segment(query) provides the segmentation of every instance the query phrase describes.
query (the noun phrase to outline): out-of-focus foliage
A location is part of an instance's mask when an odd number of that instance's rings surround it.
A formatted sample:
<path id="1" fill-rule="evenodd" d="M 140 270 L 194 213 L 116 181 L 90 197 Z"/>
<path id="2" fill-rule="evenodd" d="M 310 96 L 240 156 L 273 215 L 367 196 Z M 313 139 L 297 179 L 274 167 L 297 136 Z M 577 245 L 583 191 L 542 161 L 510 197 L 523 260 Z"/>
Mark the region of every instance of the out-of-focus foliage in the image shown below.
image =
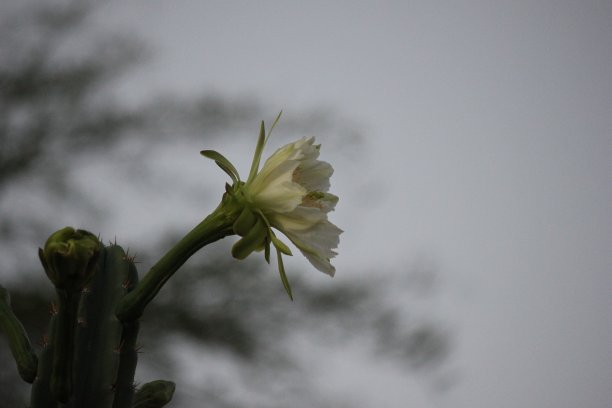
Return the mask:
<path id="1" fill-rule="evenodd" d="M 95 211 L 88 201 L 65 178 L 76 158 L 86 155 L 108 155 L 112 147 L 129 139 L 142 146 L 152 143 L 172 143 L 178 135 L 210 135 L 255 124 L 263 117 L 260 105 L 250 100 L 234 101 L 205 95 L 191 101 L 163 95 L 141 106 L 126 106 L 113 91 L 116 80 L 137 67 L 144 54 L 138 42 L 122 36 L 96 38 L 85 46 L 74 39 L 86 32 L 92 6 L 86 2 L 64 2 L 47 6 L 35 5 L 5 19 L 0 30 L 0 185 L 0 253 L 7 255 L 0 262 L 0 279 L 5 280 L 10 272 L 40 277 L 39 281 L 30 279 L 10 288 L 14 311 L 21 318 L 34 343 L 41 342 L 46 330 L 51 293 L 39 264 L 13 261 L 22 250 L 33 251 L 46 239 L 45 234 L 60 227 L 53 222 L 54 205 Z M 146 312 L 142 323 L 140 376 L 165 377 L 178 382 L 173 407 L 187 406 L 226 407 L 305 407 L 344 406 L 332 396 L 320 394 L 300 350 L 303 342 L 339 348 L 356 339 L 372 346 L 366 347 L 370 354 L 396 362 L 407 371 L 439 366 L 450 351 L 449 334 L 426 316 L 414 316 L 389 297 L 391 285 L 397 297 L 417 295 L 402 281 L 355 280 L 348 284 L 337 279 L 320 288 L 294 274 L 291 279 L 297 301 L 289 303 L 272 269 L 253 261 L 238 263 L 230 259 L 229 252 L 221 243 L 218 257 L 209 251 L 189 262 L 167 285 Z M 25 406 L 28 388 L 20 381 L 4 339 L 0 339 L 0 408 Z M 12 193 L 25 185 L 36 189 L 29 194 L 44 204 L 36 215 L 18 210 L 21 203 L 9 200 Z M 334 127 L 334 116 L 308 113 L 305 122 L 290 123 L 293 128 L 319 132 L 324 129 L 305 128 L 305 123 Z M 164 242 L 161 248 L 135 248 L 139 253 L 159 254 L 173 242 Z M 192 375 L 195 366 L 201 371 L 196 378 Z M 149 263 L 159 256 L 146 256 Z"/>
<path id="2" fill-rule="evenodd" d="M 67 184 L 67 172 L 75 173 L 75 158 L 94 153 L 101 155 L 112 150 L 118 142 L 133 139 L 144 145 L 164 137 L 172 141 L 177 135 L 198 134 L 202 140 L 215 134 L 220 128 L 236 129 L 248 122 L 256 124 L 261 116 L 259 106 L 252 101 L 230 101 L 206 95 L 188 100 L 161 95 L 144 103 L 129 106 L 116 94 L 117 82 L 132 74 L 147 55 L 145 47 L 135 38 L 119 34 L 92 37 L 89 32 L 95 2 L 83 1 L 53 1 L 48 3 L 30 2 L 21 7 L 7 8 L 9 12 L 0 12 L 0 212 L 0 254 L 19 253 L 22 248 L 39 239 L 40 231 L 51 231 L 58 228 L 45 211 L 14 211 L 28 206 L 29 202 L 12 203 L 13 208 L 6 208 L 6 202 L 17 190 L 26 188 L 37 191 L 29 194 L 21 201 L 39 201 L 63 207 L 66 202 L 92 212 L 96 206 L 77 190 Z M 23 270 L 24 264 L 7 261 L 10 268 Z"/>

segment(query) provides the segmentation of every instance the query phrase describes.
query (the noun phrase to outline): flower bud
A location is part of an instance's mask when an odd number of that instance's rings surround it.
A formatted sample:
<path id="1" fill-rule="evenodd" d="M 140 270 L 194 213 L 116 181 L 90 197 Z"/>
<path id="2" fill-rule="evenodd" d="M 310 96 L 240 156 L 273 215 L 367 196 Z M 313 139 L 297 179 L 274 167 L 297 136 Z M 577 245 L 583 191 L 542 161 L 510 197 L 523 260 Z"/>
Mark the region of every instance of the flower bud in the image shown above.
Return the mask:
<path id="1" fill-rule="evenodd" d="M 48 277 L 57 289 L 66 290 L 70 292 L 79 291 L 86 284 L 96 271 L 98 258 L 102 245 L 96 236 L 86 230 L 75 230 L 70 227 L 65 227 L 52 234 L 45 243 L 44 250 L 39 248 L 39 258 Z"/>

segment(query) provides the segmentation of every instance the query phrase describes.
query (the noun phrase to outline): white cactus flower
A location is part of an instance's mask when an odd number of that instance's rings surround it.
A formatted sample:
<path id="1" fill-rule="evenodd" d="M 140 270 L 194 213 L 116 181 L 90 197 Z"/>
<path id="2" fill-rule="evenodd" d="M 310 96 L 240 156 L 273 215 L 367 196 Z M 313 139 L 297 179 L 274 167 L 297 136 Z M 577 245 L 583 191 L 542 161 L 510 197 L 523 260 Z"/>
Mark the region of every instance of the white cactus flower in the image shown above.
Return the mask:
<path id="1" fill-rule="evenodd" d="M 286 235 L 317 269 L 331 276 L 336 272 L 329 260 L 337 254 L 332 250 L 338 246 L 341 230 L 326 219 L 328 212 L 332 211 L 339 198 L 328 193 L 329 179 L 333 172 L 332 165 L 318 160 L 320 145 L 314 145 L 314 138 L 302 138 L 279 149 L 266 162 L 261 170 L 252 181 L 244 186 L 245 197 L 254 207 L 259 208 L 268 220 L 271 226 Z"/>
<path id="2" fill-rule="evenodd" d="M 267 140 L 262 122 L 259 138 L 249 176 L 246 182 L 241 182 L 238 174 L 233 165 L 217 152 L 203 150 L 202 155 L 215 160 L 220 167 L 227 172 L 234 181 L 234 185 L 228 188 L 228 193 L 233 194 L 243 208 L 234 226 L 234 232 L 244 237 L 234 245 L 233 252 L 234 256 L 241 259 L 247 256 L 254 250 L 265 249 L 268 262 L 270 242 L 274 245 L 278 255 L 279 269 L 284 285 L 291 297 L 291 292 L 283 267 L 281 253 L 291 256 L 291 251 L 275 235 L 272 228 L 284 234 L 299 249 L 315 268 L 331 276 L 335 275 L 335 269 L 329 260 L 337 254 L 334 250 L 339 245 L 339 236 L 343 231 L 328 220 L 328 213 L 334 209 L 339 197 L 328 193 L 333 167 L 328 163 L 318 160 L 320 145 L 316 145 L 314 137 L 304 138 L 280 148 L 268 158 L 260 171 L 259 166 L 262 153 Z M 278 121 L 280 114 L 273 125 Z"/>

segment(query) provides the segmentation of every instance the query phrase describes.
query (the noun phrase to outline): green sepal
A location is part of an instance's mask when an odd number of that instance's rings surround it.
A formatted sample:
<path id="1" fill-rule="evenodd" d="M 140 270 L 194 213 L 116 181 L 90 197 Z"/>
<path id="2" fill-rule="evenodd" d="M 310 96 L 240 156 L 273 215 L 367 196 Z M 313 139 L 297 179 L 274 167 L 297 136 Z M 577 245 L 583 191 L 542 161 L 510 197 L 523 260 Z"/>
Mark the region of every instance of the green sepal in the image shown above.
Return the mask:
<path id="1" fill-rule="evenodd" d="M 245 236 L 235 243 L 232 249 L 232 254 L 235 258 L 240 260 L 244 259 L 254 251 L 259 248 L 265 239 L 267 234 L 267 228 L 264 222 L 258 217 L 256 222 L 249 232 Z"/>
<path id="2" fill-rule="evenodd" d="M 214 160 L 217 165 L 225 172 L 230 176 L 235 183 L 239 182 L 240 178 L 237 169 L 233 166 L 231 162 L 221 154 L 213 150 L 204 150 L 199 153 L 205 157 Z"/>
<path id="3" fill-rule="evenodd" d="M 264 252 L 264 257 L 267 263 L 270 264 L 270 241 L 267 237 L 265 241 Z"/>
<path id="4" fill-rule="evenodd" d="M 273 130 L 279 121 L 283 112 L 282 110 L 281 110 L 275 119 L 270 128 L 270 129 L 266 138 L 266 143 Z"/>
<path id="5" fill-rule="evenodd" d="M 277 257 L 279 273 L 284 287 L 291 301 L 292 300 L 293 302 L 293 297 L 291 288 L 287 277 L 285 271 L 284 265 L 282 260 L 282 256 L 281 252 L 277 249 Z"/>
<path id="6" fill-rule="evenodd" d="M 267 141 L 270 136 L 272 131 L 280 119 L 282 113 L 282 109 L 275 119 L 267 135 L 266 134 L 264 121 L 261 121 L 260 130 L 252 164 L 248 178 L 246 184 L 250 184 L 257 174 L 259 167 L 263 150 Z"/>
<path id="7" fill-rule="evenodd" d="M 252 229 L 257 220 L 257 218 L 253 212 L 246 206 L 245 206 L 241 213 L 234 223 L 233 225 L 233 229 L 236 234 L 243 237 Z"/>
<path id="8" fill-rule="evenodd" d="M 261 121 L 260 127 L 260 131 L 250 171 L 249 176 L 246 183 L 250 184 L 255 177 L 258 171 L 262 153 L 266 142 L 265 127 L 264 121 Z"/>
<path id="9" fill-rule="evenodd" d="M 283 253 L 284 254 L 292 257 L 292 253 L 289 247 L 276 237 L 274 233 L 270 230 L 270 237 L 272 242 L 276 249 Z"/>

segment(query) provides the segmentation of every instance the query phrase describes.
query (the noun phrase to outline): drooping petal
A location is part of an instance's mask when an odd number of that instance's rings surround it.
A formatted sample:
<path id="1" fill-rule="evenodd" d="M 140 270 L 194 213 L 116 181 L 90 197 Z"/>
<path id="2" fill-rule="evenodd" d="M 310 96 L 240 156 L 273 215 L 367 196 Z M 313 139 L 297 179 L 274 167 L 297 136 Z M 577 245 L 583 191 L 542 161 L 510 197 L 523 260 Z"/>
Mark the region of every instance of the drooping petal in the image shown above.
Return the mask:
<path id="1" fill-rule="evenodd" d="M 317 160 L 310 160 L 312 161 L 302 162 L 298 167 L 294 173 L 293 180 L 303 186 L 309 191 L 316 191 L 325 192 L 329 190 L 330 184 L 330 178 L 333 173 L 333 168 L 329 163 Z"/>
<path id="2" fill-rule="evenodd" d="M 335 267 L 331 263 L 329 258 L 324 258 L 315 254 L 302 251 L 303 254 L 314 267 L 318 270 L 332 277 L 335 275 Z"/>
<path id="3" fill-rule="evenodd" d="M 316 252 L 331 258 L 336 253 L 332 250 L 338 247 L 339 241 L 339 236 L 343 231 L 328 220 L 325 220 L 306 230 L 289 230 L 284 232 L 298 248 L 311 252 Z"/>
<path id="4" fill-rule="evenodd" d="M 339 241 L 339 236 L 343 231 L 339 228 L 327 220 L 324 220 L 307 229 L 299 230 L 286 229 L 282 231 L 298 248 L 311 263 L 317 269 L 333 277 L 335 270 L 329 260 L 337 254 L 333 249 L 337 248 Z"/>
<path id="5" fill-rule="evenodd" d="M 326 214 L 317 208 L 307 207 L 299 205 L 293 211 L 286 213 L 272 213 L 268 215 L 271 226 L 283 232 L 288 231 L 298 231 L 310 229 L 316 224 L 326 220 Z"/>

